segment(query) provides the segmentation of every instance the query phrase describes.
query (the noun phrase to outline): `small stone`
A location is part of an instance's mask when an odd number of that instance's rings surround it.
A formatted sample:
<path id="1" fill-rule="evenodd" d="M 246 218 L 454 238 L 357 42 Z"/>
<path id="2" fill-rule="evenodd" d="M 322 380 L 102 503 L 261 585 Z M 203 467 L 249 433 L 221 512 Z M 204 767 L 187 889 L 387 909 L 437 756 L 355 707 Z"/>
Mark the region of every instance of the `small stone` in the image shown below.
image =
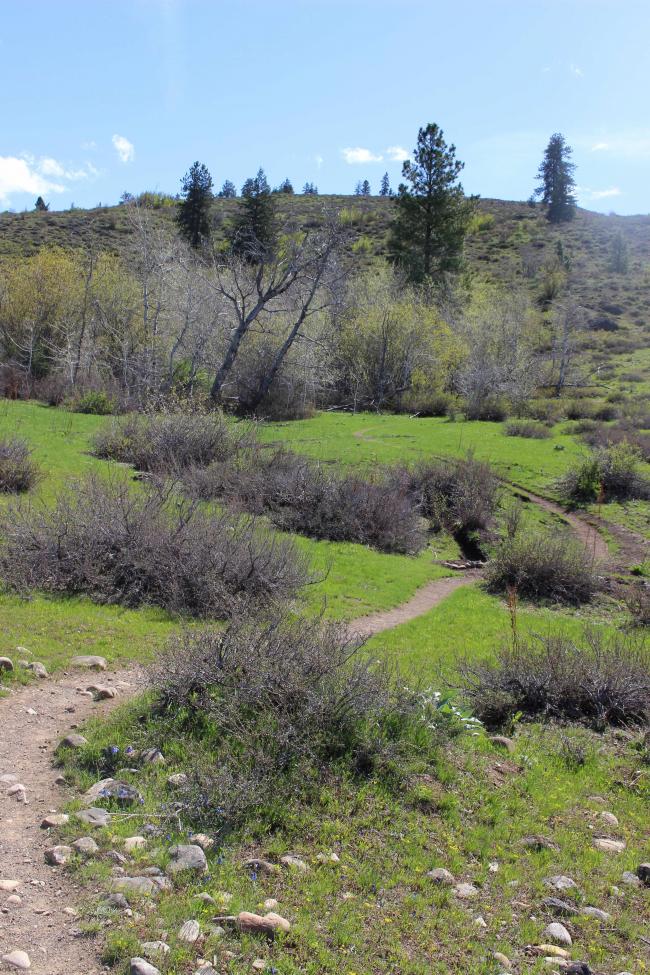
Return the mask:
<path id="1" fill-rule="evenodd" d="M 98 852 L 99 848 L 95 840 L 90 837 L 81 837 L 72 842 L 72 848 L 77 852 L 83 855 L 92 855 Z"/>
<path id="2" fill-rule="evenodd" d="M 625 871 L 621 877 L 622 882 L 629 886 L 637 887 L 641 886 L 641 882 L 638 876 L 630 871 Z"/>
<path id="3" fill-rule="evenodd" d="M 14 774 L 10 773 L 6 773 L 0 776 L 0 784 L 8 786 L 18 782 L 18 777 Z"/>
<path id="4" fill-rule="evenodd" d="M 611 812 L 604 811 L 600 813 L 600 817 L 604 822 L 613 827 L 617 827 L 619 825 L 619 821 L 617 817 Z"/>
<path id="5" fill-rule="evenodd" d="M 26 803 L 26 787 L 21 783 L 17 782 L 7 790 L 7 795 L 16 799 L 17 801 Z"/>
<path id="6" fill-rule="evenodd" d="M 54 784 L 60 786 L 66 785 L 67 783 L 64 775 L 58 775 L 54 780 Z"/>
<path id="7" fill-rule="evenodd" d="M 204 903 L 211 905 L 216 905 L 216 901 L 209 893 L 205 892 L 201 892 L 200 894 L 194 895 L 196 899 Z"/>
<path id="8" fill-rule="evenodd" d="M 75 749 L 81 748 L 88 744 L 88 740 L 83 735 L 76 733 L 72 733 L 63 738 L 61 745 Z"/>
<path id="9" fill-rule="evenodd" d="M 248 933 L 260 933 L 273 934 L 277 931 L 281 931 L 286 932 L 290 931 L 291 926 L 288 920 L 277 914 L 270 912 L 262 916 L 249 912 L 241 912 L 237 917 L 237 924 L 241 931 Z"/>
<path id="10" fill-rule="evenodd" d="M 611 852 L 620 853 L 624 851 L 626 847 L 625 841 L 623 841 L 607 838 L 595 838 L 593 842 L 595 847 L 603 852 Z"/>
<path id="11" fill-rule="evenodd" d="M 49 848 L 44 851 L 44 858 L 46 863 L 53 866 L 62 866 L 66 864 L 72 855 L 73 851 L 71 847 L 66 845 L 59 845 Z"/>
<path id="12" fill-rule="evenodd" d="M 163 872 L 159 867 L 155 866 L 150 866 L 142 869 L 142 875 L 147 876 L 153 877 L 158 876 L 158 877 L 163 876 Z"/>
<path id="13" fill-rule="evenodd" d="M 307 863 L 304 860 L 297 856 L 291 855 L 285 855 L 280 858 L 280 863 L 288 868 L 296 871 L 305 873 L 311 869 Z"/>
<path id="14" fill-rule="evenodd" d="M 111 816 L 106 810 L 95 807 L 90 808 L 77 812 L 76 815 L 77 819 L 93 827 L 106 827 L 111 821 Z"/>
<path id="15" fill-rule="evenodd" d="M 27 669 L 34 673 L 38 678 L 43 679 L 48 678 L 48 673 L 46 668 L 44 664 L 40 662 L 33 662 L 27 664 Z"/>
<path id="16" fill-rule="evenodd" d="M 159 889 L 152 878 L 141 876 L 139 877 L 123 877 L 115 878 L 112 883 L 113 892 L 127 895 L 134 894 L 141 896 L 152 896 L 156 894 Z"/>
<path id="17" fill-rule="evenodd" d="M 500 735 L 490 736 L 489 740 L 495 745 L 506 750 L 512 754 L 515 750 L 515 742 L 511 738 Z"/>
<path id="18" fill-rule="evenodd" d="M 129 975 L 161 975 L 159 969 L 148 963 L 145 959 L 138 957 L 133 957 L 130 961 Z"/>
<path id="19" fill-rule="evenodd" d="M 12 907 L 17 907 L 22 905 L 22 900 L 20 896 L 16 894 L 11 894 L 6 900 L 5 904 Z"/>
<path id="20" fill-rule="evenodd" d="M 317 861 L 324 864 L 336 864 L 340 863 L 340 857 L 335 853 L 319 853 L 316 857 Z"/>
<path id="21" fill-rule="evenodd" d="M 434 882 L 443 885 L 452 886 L 455 882 L 455 878 L 451 872 L 444 868 L 436 868 L 427 872 L 427 877 Z"/>
<path id="22" fill-rule="evenodd" d="M 553 897 L 543 898 L 542 905 L 552 913 L 556 915 L 568 917 L 579 915 L 579 910 L 572 904 L 566 901 Z"/>
<path id="23" fill-rule="evenodd" d="M 185 922 L 181 927 L 178 936 L 179 940 L 190 944 L 196 942 L 200 935 L 200 926 L 198 921 L 192 919 Z"/>
<path id="24" fill-rule="evenodd" d="M 198 846 L 205 851 L 206 851 L 214 846 L 214 840 L 206 834 L 200 833 L 198 834 L 193 834 L 189 836 L 190 843 Z"/>
<path id="25" fill-rule="evenodd" d="M 16 969 L 26 971 L 31 969 L 31 964 L 29 956 L 25 951 L 19 950 L 14 950 L 2 956 L 2 962 L 7 965 Z"/>
<path id="26" fill-rule="evenodd" d="M 144 848 L 147 842 L 146 838 L 141 836 L 133 836 L 125 839 L 124 846 L 126 852 L 131 852 L 135 850 Z"/>
<path id="27" fill-rule="evenodd" d="M 258 971 L 264 971 L 267 966 L 266 960 L 258 958 L 253 961 L 251 966 L 253 970 Z"/>
<path id="28" fill-rule="evenodd" d="M 538 851 L 547 850 L 557 850 L 560 848 L 551 839 L 542 835 L 535 834 L 526 836 L 519 841 L 519 845 L 527 849 L 530 849 Z"/>
<path id="29" fill-rule="evenodd" d="M 188 781 L 188 777 L 186 773 L 180 772 L 170 775 L 167 779 L 167 785 L 172 788 L 177 788 L 183 785 Z"/>
<path id="30" fill-rule="evenodd" d="M 592 917 L 600 921 L 605 922 L 611 919 L 611 914 L 595 907 L 588 906 L 582 909 L 582 914 L 589 917 Z"/>
<path id="31" fill-rule="evenodd" d="M 554 960 L 558 959 L 565 959 L 569 958 L 569 952 L 563 948 L 553 944 L 541 944 L 534 947 L 535 953 L 546 957 L 546 958 L 550 957 Z"/>
<path id="32" fill-rule="evenodd" d="M 553 922 L 544 929 L 543 936 L 553 943 L 568 946 L 572 946 L 572 939 L 570 934 L 566 927 L 558 922 Z"/>
<path id="33" fill-rule="evenodd" d="M 104 902 L 110 909 L 125 910 L 129 908 L 129 904 L 123 893 L 111 893 L 106 898 Z"/>
<path id="34" fill-rule="evenodd" d="M 504 954 L 497 951 L 493 953 L 493 959 L 506 969 L 510 970 L 512 967 L 512 963 L 510 959 Z"/>
<path id="35" fill-rule="evenodd" d="M 460 899 L 464 900 L 468 899 L 472 899 L 479 895 L 479 891 L 477 887 L 470 883 L 461 882 L 455 885 L 454 890 L 455 895 Z"/>
<path id="36" fill-rule="evenodd" d="M 116 692 L 114 688 L 102 685 L 89 685 L 86 689 L 93 697 L 95 701 L 99 701 L 113 699 L 116 697 Z"/>
<path id="37" fill-rule="evenodd" d="M 170 952 L 170 948 L 168 944 L 161 940 L 151 941 L 141 943 L 141 949 L 145 958 L 149 959 L 154 958 L 157 956 L 164 956 Z"/>
<path id="38" fill-rule="evenodd" d="M 650 886 L 650 863 L 646 862 L 640 864 L 637 868 L 637 876 L 638 880 L 646 886 Z"/>
<path id="39" fill-rule="evenodd" d="M 485 929 L 488 927 L 487 923 L 483 917 L 479 915 L 475 918 L 473 923 L 477 926 Z"/>
<path id="40" fill-rule="evenodd" d="M 207 964 L 201 966 L 193 975 L 218 975 L 217 971 L 211 964 L 207 963 Z"/>
<path id="41" fill-rule="evenodd" d="M 41 822 L 41 828 L 45 829 L 59 827 L 69 822 L 69 815 L 62 813 L 54 813 L 52 814 L 48 814 Z"/>
<path id="42" fill-rule="evenodd" d="M 14 670 L 14 665 L 11 659 L 5 656 L 0 656 L 0 671 L 11 672 Z"/>
<path id="43" fill-rule="evenodd" d="M 269 876 L 280 872 L 280 867 L 276 864 L 271 863 L 267 860 L 256 858 L 250 858 L 244 862 L 244 866 L 249 870 Z"/>
<path id="44" fill-rule="evenodd" d="M 142 761 L 148 764 L 165 764 L 165 759 L 161 751 L 157 748 L 145 749 L 141 754 Z"/>
<path id="45" fill-rule="evenodd" d="M 268 911 L 275 911 L 279 906 L 279 902 L 274 898 L 266 898 L 263 903 L 264 908 Z"/>
<path id="46" fill-rule="evenodd" d="M 201 847 L 195 844 L 181 845 L 172 846 L 170 852 L 171 860 L 167 867 L 167 874 L 174 874 L 186 870 L 201 873 L 207 872 L 207 862 L 205 854 Z"/>
<path id="47" fill-rule="evenodd" d="M 556 875 L 546 879 L 544 882 L 547 886 L 559 891 L 573 889 L 577 889 L 577 884 L 570 877 L 563 875 Z"/>
<path id="48" fill-rule="evenodd" d="M 596 804 L 603 805 L 607 804 L 607 800 L 603 797 L 599 795 L 590 795 L 587 800 Z"/>
<path id="49" fill-rule="evenodd" d="M 73 657 L 70 662 L 70 667 L 79 668 L 90 669 L 98 671 L 105 671 L 107 668 L 107 662 L 104 657 L 93 655 L 79 655 Z"/>
<path id="50" fill-rule="evenodd" d="M 7 892 L 12 893 L 20 887 L 21 881 L 14 879 L 0 879 L 0 892 Z"/>

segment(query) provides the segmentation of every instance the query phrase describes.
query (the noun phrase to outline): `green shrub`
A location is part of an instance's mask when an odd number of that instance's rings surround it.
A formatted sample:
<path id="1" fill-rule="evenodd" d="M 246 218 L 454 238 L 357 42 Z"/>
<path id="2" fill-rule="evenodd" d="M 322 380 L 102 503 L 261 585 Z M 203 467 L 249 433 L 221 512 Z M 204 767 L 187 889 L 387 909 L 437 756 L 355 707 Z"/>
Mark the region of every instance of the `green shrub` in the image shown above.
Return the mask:
<path id="1" fill-rule="evenodd" d="M 110 415 L 115 412 L 115 402 L 104 391 L 88 391 L 75 398 L 70 401 L 70 409 L 74 412 L 101 416 Z"/>
<path id="2" fill-rule="evenodd" d="M 598 589 L 598 581 L 592 557 L 582 544 L 570 538 L 556 535 L 518 533 L 502 542 L 487 566 L 485 577 L 486 586 L 490 592 L 506 595 L 514 591 L 520 596 L 538 602 L 546 601 L 574 605 L 588 602 Z"/>
<path id="3" fill-rule="evenodd" d="M 650 482 L 640 469 L 641 456 L 637 448 L 624 441 L 598 449 L 589 456 L 577 467 L 566 472 L 556 483 L 557 489 L 563 499 L 570 503 L 589 503 L 598 500 L 604 501 L 637 499 L 644 500 L 650 499 Z"/>

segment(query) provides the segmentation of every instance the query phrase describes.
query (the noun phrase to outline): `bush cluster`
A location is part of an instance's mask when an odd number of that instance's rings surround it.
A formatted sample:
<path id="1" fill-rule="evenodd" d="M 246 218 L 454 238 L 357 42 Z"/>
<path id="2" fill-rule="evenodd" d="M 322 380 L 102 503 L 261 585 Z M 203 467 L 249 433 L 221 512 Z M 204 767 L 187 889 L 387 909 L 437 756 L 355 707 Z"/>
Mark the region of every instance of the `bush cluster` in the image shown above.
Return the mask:
<path id="1" fill-rule="evenodd" d="M 218 460 L 223 460 L 234 454 L 251 435 L 250 428 L 228 423 L 221 413 L 178 412 L 147 415 L 133 414 L 117 419 L 99 431 L 94 440 L 94 452 L 97 457 L 131 464 L 140 472 L 173 473 L 193 465 L 204 466 Z"/>
<path id="2" fill-rule="evenodd" d="M 394 677 L 385 667 L 370 662 L 367 656 L 358 654 L 362 641 L 352 638 L 343 626 L 296 618 L 278 613 L 268 621 L 237 621 L 224 630 L 209 629 L 195 630 L 175 637 L 150 673 L 159 715 L 171 723 L 182 717 L 184 732 L 200 736 L 201 745 L 184 794 L 187 812 L 194 822 L 213 828 L 229 827 L 278 802 L 283 805 L 321 781 L 323 774 L 367 777 L 380 773 L 383 782 L 401 779 L 418 755 L 428 755 L 445 724 L 436 720 L 436 707 Z"/>
<path id="3" fill-rule="evenodd" d="M 572 605 L 578 605 L 589 601 L 598 589 L 599 582 L 593 559 L 585 547 L 572 538 L 556 535 L 517 533 L 502 542 L 487 566 L 485 577 L 486 586 L 491 593 L 506 594 L 514 590 L 519 596 L 538 602 L 547 601 Z"/>
<path id="4" fill-rule="evenodd" d="M 515 437 L 521 437 L 533 439 L 546 439 L 550 437 L 551 433 L 548 427 L 542 423 L 531 420 L 525 420 L 522 419 L 509 421 L 504 428 L 504 432 L 506 436 Z"/>
<path id="5" fill-rule="evenodd" d="M 650 500 L 650 482 L 640 468 L 641 458 L 637 449 L 625 441 L 608 447 L 597 449 L 578 466 L 566 472 L 557 482 L 557 488 L 562 498 L 569 503 L 589 503 L 597 500 L 610 501 L 637 499 Z"/>
<path id="6" fill-rule="evenodd" d="M 499 498 L 499 481 L 489 464 L 478 460 L 469 455 L 460 459 L 445 459 L 425 461 L 408 470 L 404 470 L 401 475 L 424 517 L 428 519 L 434 531 L 446 530 L 457 536 L 465 537 L 475 532 L 482 532 L 490 527 Z"/>
<path id="7" fill-rule="evenodd" d="M 216 463 L 205 469 L 195 468 L 187 472 L 184 482 L 190 496 L 201 499 L 219 498 L 248 512 L 267 515 L 275 525 L 286 531 L 300 533 L 313 538 L 361 543 L 388 552 L 415 553 L 425 546 L 426 534 L 417 507 L 401 479 L 388 474 L 367 479 L 357 474 L 343 474 L 285 449 L 269 451 L 256 448 L 242 452 L 224 463 Z"/>
<path id="8" fill-rule="evenodd" d="M 650 462 L 650 434 L 642 432 L 631 423 L 625 421 L 612 425 L 607 425 L 593 421 L 584 424 L 576 431 L 588 445 L 594 448 L 608 448 L 615 445 L 625 443 L 637 450 L 641 458 L 646 462 Z"/>
<path id="9" fill-rule="evenodd" d="M 27 443 L 19 438 L 1 438 L 0 443 L 0 492 L 11 493 L 21 493 L 30 490 L 38 480 L 38 470 L 31 457 L 32 452 Z"/>
<path id="10" fill-rule="evenodd" d="M 175 613 L 204 617 L 226 617 L 253 601 L 266 603 L 292 595 L 311 578 L 305 561 L 292 541 L 275 537 L 259 529 L 252 520 L 205 513 L 197 505 L 181 499 L 170 488 L 151 483 L 136 493 L 122 480 L 88 479 L 61 493 L 53 506 L 17 504 L 4 513 L 0 527 L 3 539 L 0 549 L 0 573 L 9 587 L 23 593 L 34 589 L 71 594 L 84 594 L 98 602 L 134 606 L 153 604 Z"/>
<path id="11" fill-rule="evenodd" d="M 595 726 L 641 724 L 647 722 L 650 697 L 650 658 L 647 645 L 629 636 L 608 637 L 595 630 L 587 632 L 581 644 L 563 635 L 545 636 L 503 649 L 494 662 L 484 663 L 465 661 L 460 667 L 463 698 L 477 716 L 490 727 L 502 725 L 517 714 L 536 719 L 584 722 Z"/>

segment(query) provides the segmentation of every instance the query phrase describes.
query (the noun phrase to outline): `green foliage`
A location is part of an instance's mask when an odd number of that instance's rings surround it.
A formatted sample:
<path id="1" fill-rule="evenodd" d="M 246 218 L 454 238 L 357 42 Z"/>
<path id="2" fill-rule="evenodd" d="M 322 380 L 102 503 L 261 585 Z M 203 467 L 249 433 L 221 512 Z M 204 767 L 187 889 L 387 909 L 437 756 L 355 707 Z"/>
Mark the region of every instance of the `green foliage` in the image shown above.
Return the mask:
<path id="1" fill-rule="evenodd" d="M 75 412 L 80 413 L 101 416 L 109 415 L 115 413 L 115 402 L 108 394 L 103 391 L 92 390 L 75 397 L 70 402 L 70 409 Z"/>
<path id="2" fill-rule="evenodd" d="M 413 161 L 404 161 L 402 172 L 405 183 L 400 184 L 396 200 L 397 214 L 391 231 L 390 250 L 391 259 L 404 270 L 411 281 L 440 280 L 447 272 L 457 272 L 461 267 L 464 241 L 475 209 L 475 198 L 466 198 L 458 178 L 464 164 L 455 158 L 455 145 L 448 146 L 439 127 L 431 123 L 419 130 Z"/>
<path id="3" fill-rule="evenodd" d="M 211 231 L 210 218 L 210 207 L 213 196 L 212 191 L 212 178 L 206 166 L 196 161 L 182 179 L 182 201 L 179 207 L 176 218 L 180 232 L 187 240 L 194 249 L 198 248 L 209 239 Z"/>
<path id="4" fill-rule="evenodd" d="M 539 185 L 535 192 L 546 206 L 547 218 L 552 224 L 573 220 L 576 208 L 574 171 L 576 166 L 571 161 L 572 149 L 567 144 L 563 135 L 555 133 L 550 139 L 538 171 Z"/>
<path id="5" fill-rule="evenodd" d="M 228 235 L 233 251 L 245 259 L 254 262 L 271 253 L 277 241 L 276 204 L 263 169 L 261 167 L 255 176 L 246 180 L 242 187 L 238 209 L 229 226 Z"/>
<path id="6" fill-rule="evenodd" d="M 557 483 L 557 488 L 561 496 L 568 502 L 582 504 L 598 500 L 606 502 L 631 499 L 650 499 L 650 481 L 642 469 L 641 458 L 638 448 L 623 440 L 610 446 L 598 449 L 585 459 L 577 466 L 567 471 Z"/>

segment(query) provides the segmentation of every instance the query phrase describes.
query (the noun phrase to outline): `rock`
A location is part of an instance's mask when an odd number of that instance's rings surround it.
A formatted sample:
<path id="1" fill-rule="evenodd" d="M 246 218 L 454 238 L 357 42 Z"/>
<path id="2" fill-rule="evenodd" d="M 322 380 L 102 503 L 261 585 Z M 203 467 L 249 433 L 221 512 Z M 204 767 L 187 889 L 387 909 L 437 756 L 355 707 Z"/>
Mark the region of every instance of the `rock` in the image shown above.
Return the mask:
<path id="1" fill-rule="evenodd" d="M 217 970 L 209 963 L 201 966 L 193 975 L 218 975 Z"/>
<path id="2" fill-rule="evenodd" d="M 547 837 L 535 834 L 526 836 L 519 841 L 519 845 L 527 849 L 530 849 L 538 851 L 547 850 L 558 850 L 559 848 L 557 844 Z"/>
<path id="3" fill-rule="evenodd" d="M 118 851 L 114 850 L 110 850 L 107 855 L 111 860 L 120 865 L 124 865 L 128 863 L 128 859 L 125 855 Z"/>
<path id="4" fill-rule="evenodd" d="M 140 803 L 142 798 L 137 789 L 121 780 L 109 779 L 102 780 L 93 786 L 84 794 L 84 798 L 90 801 L 95 801 L 102 799 L 114 800 L 122 806 L 130 806 L 136 803 Z"/>
<path id="5" fill-rule="evenodd" d="M 171 860 L 167 867 L 167 873 L 172 875 L 186 870 L 201 873 L 207 872 L 207 862 L 205 854 L 201 847 L 195 844 L 173 846 L 170 851 Z"/>
<path id="6" fill-rule="evenodd" d="M 79 655 L 73 657 L 70 662 L 70 667 L 79 668 L 90 669 L 98 671 L 105 671 L 107 668 L 107 662 L 104 657 L 93 655 Z"/>
<path id="7" fill-rule="evenodd" d="M 170 952 L 170 948 L 168 944 L 161 940 L 143 942 L 141 945 L 141 949 L 145 958 L 149 959 L 153 957 L 166 955 Z"/>
<path id="8" fill-rule="evenodd" d="M 54 784 L 60 786 L 66 785 L 67 783 L 64 775 L 58 775 L 54 780 Z"/>
<path id="9" fill-rule="evenodd" d="M 181 927 L 178 936 L 179 940 L 190 944 L 196 942 L 200 935 L 200 926 L 198 921 L 193 919 L 185 922 Z"/>
<path id="10" fill-rule="evenodd" d="M 129 904 L 123 893 L 110 893 L 103 902 L 111 909 L 124 910 L 129 909 Z"/>
<path id="11" fill-rule="evenodd" d="M 588 801 L 601 805 L 607 804 L 607 800 L 603 797 L 599 795 L 591 795 L 588 797 Z"/>
<path id="12" fill-rule="evenodd" d="M 461 882 L 454 886 L 454 893 L 458 898 L 463 900 L 475 898 L 480 893 L 477 887 L 470 883 Z"/>
<path id="13" fill-rule="evenodd" d="M 619 821 L 617 817 L 611 812 L 604 811 L 600 813 L 600 818 L 606 823 L 611 826 L 616 827 L 619 825 Z"/>
<path id="14" fill-rule="evenodd" d="M 61 866 L 66 864 L 72 855 L 73 851 L 71 847 L 66 845 L 59 845 L 49 848 L 44 851 L 44 858 L 46 863 L 53 866 Z"/>
<path id="15" fill-rule="evenodd" d="M 206 851 L 214 846 L 214 840 L 206 834 L 200 833 L 190 835 L 189 838 L 190 843 L 198 846 L 205 851 Z"/>
<path id="16" fill-rule="evenodd" d="M 479 915 L 475 918 L 473 923 L 477 926 L 484 929 L 488 927 L 487 923 L 483 917 Z"/>
<path id="17" fill-rule="evenodd" d="M 149 963 L 145 959 L 138 957 L 133 957 L 130 961 L 129 975 L 161 975 L 159 969 Z"/>
<path id="18" fill-rule="evenodd" d="M 285 855 L 280 858 L 280 863 L 290 869 L 304 873 L 309 871 L 311 869 L 305 861 L 299 857 L 292 855 Z"/>
<path id="19" fill-rule="evenodd" d="M 578 916 L 580 912 L 574 905 L 566 901 L 553 897 L 543 898 L 542 905 L 553 914 L 567 917 Z"/>
<path id="20" fill-rule="evenodd" d="M 244 861 L 244 866 L 248 869 L 260 874 L 269 876 L 280 873 L 280 867 L 266 860 L 257 858 L 252 858 Z"/>
<path id="21" fill-rule="evenodd" d="M 14 950 L 2 956 L 2 962 L 10 967 L 20 970 L 26 971 L 31 969 L 31 964 L 29 956 L 25 951 L 19 950 Z"/>
<path id="22" fill-rule="evenodd" d="M 16 894 L 11 894 L 4 903 L 7 905 L 13 907 L 17 907 L 22 905 L 22 900 L 20 896 Z"/>
<path id="23" fill-rule="evenodd" d="M 340 857 L 335 853 L 319 853 L 316 857 L 317 861 L 323 864 L 340 864 Z"/>
<path id="24" fill-rule="evenodd" d="M 142 869 L 142 875 L 152 877 L 156 876 L 158 877 L 163 876 L 163 872 L 159 867 L 155 866 L 150 866 Z"/>
<path id="25" fill-rule="evenodd" d="M 13 879 L 0 879 L 0 892 L 7 892 L 12 893 L 20 887 L 21 881 Z"/>
<path id="26" fill-rule="evenodd" d="M 650 886 L 650 863 L 646 862 L 640 864 L 637 868 L 636 874 L 639 881 L 646 886 Z"/>
<path id="27" fill-rule="evenodd" d="M 544 883 L 548 886 L 556 890 L 563 891 L 561 890 L 577 889 L 577 884 L 571 878 L 564 875 L 558 875 L 547 878 Z"/>
<path id="28" fill-rule="evenodd" d="M 158 892 L 159 888 L 152 878 L 141 876 L 136 877 L 123 877 L 115 878 L 112 882 L 112 888 L 113 892 L 128 895 L 153 896 Z"/>
<path id="29" fill-rule="evenodd" d="M 106 827 L 111 821 L 111 816 L 106 810 L 95 807 L 91 807 L 76 813 L 77 819 L 93 827 Z"/>
<path id="30" fill-rule="evenodd" d="M 258 958 L 253 961 L 251 966 L 253 970 L 258 971 L 264 971 L 267 966 L 266 960 Z"/>
<path id="31" fill-rule="evenodd" d="M 500 735 L 493 736 L 490 736 L 489 740 L 495 745 L 506 750 L 511 753 L 515 752 L 515 742 L 511 738 Z"/>
<path id="32" fill-rule="evenodd" d="M 626 843 L 624 841 L 607 838 L 600 838 L 596 837 L 593 842 L 596 848 L 604 852 L 612 852 L 619 853 L 624 851 L 626 847 Z"/>
<path id="33" fill-rule="evenodd" d="M 563 967 L 563 972 L 567 975 L 593 975 L 592 971 L 588 964 L 581 962 L 571 962 Z"/>
<path id="34" fill-rule="evenodd" d="M 170 881 L 167 877 L 163 876 L 153 876 L 152 874 L 151 878 L 154 885 L 158 890 L 163 891 L 167 891 L 172 889 L 172 885 Z"/>
<path id="35" fill-rule="evenodd" d="M 16 799 L 17 801 L 26 803 L 26 787 L 21 782 L 17 782 L 13 785 L 11 785 L 7 791 L 7 795 Z"/>
<path id="36" fill-rule="evenodd" d="M 641 882 L 638 876 L 630 871 L 625 871 L 621 877 L 622 882 L 629 886 L 637 887 L 641 886 Z"/>
<path id="37" fill-rule="evenodd" d="M 12 672 L 14 669 L 14 665 L 11 659 L 5 656 L 0 656 L 0 671 L 8 672 Z"/>
<path id="38" fill-rule="evenodd" d="M 455 882 L 455 878 L 451 872 L 444 868 L 436 868 L 427 872 L 426 876 L 435 883 L 443 885 L 452 886 Z"/>
<path id="39" fill-rule="evenodd" d="M 572 939 L 568 930 L 560 922 L 553 922 L 546 927 L 543 932 L 543 936 L 551 942 L 556 944 L 568 946 L 572 946 Z"/>
<path id="40" fill-rule="evenodd" d="M 92 855 L 98 852 L 99 848 L 97 843 L 90 837 L 80 837 L 72 843 L 72 849 L 83 855 Z"/>
<path id="41" fill-rule="evenodd" d="M 0 776 L 0 784 L 8 786 L 18 782 L 18 777 L 14 774 L 10 773 L 6 773 Z"/>
<path id="42" fill-rule="evenodd" d="M 268 911 L 275 911 L 279 905 L 278 901 L 274 898 L 266 898 L 263 903 L 264 908 Z"/>
<path id="43" fill-rule="evenodd" d="M 209 893 L 205 892 L 201 892 L 201 893 L 194 895 L 196 899 L 204 903 L 212 905 L 216 905 L 216 901 Z"/>
<path id="44" fill-rule="evenodd" d="M 64 737 L 60 745 L 75 749 L 81 748 L 88 744 L 88 740 L 82 735 L 75 732 Z"/>
<path id="45" fill-rule="evenodd" d="M 504 968 L 510 970 L 512 967 L 512 963 L 510 959 L 504 954 L 498 951 L 494 951 L 492 957 Z"/>
<path id="46" fill-rule="evenodd" d="M 141 836 L 133 836 L 125 839 L 124 846 L 126 852 L 130 852 L 145 847 L 147 842 L 146 838 Z"/>
<path id="47" fill-rule="evenodd" d="M 27 669 L 34 673 L 38 678 L 43 679 L 47 678 L 48 674 L 47 670 L 45 666 L 42 662 L 33 662 L 27 664 Z"/>
<path id="48" fill-rule="evenodd" d="M 70 817 L 66 814 L 60 813 L 55 813 L 49 814 L 41 821 L 41 828 L 45 829 L 59 827 L 68 823 Z"/>
<path id="49" fill-rule="evenodd" d="M 178 788 L 185 784 L 188 780 L 188 774 L 181 772 L 170 775 L 167 779 L 167 785 L 171 788 Z"/>
<path id="50" fill-rule="evenodd" d="M 582 909 L 582 914 L 589 917 L 592 917 L 600 921 L 605 922 L 611 919 L 611 914 L 595 907 L 589 906 Z"/>
<path id="51" fill-rule="evenodd" d="M 84 793 L 83 798 L 89 801 L 94 801 L 103 794 L 104 790 L 105 789 L 116 781 L 115 779 L 109 777 L 101 780 L 95 783 Z"/>
<path id="52" fill-rule="evenodd" d="M 151 748 L 143 751 L 140 756 L 142 761 L 148 764 L 165 764 L 165 759 L 161 751 L 156 748 Z"/>
<path id="53" fill-rule="evenodd" d="M 116 692 L 114 688 L 102 685 L 89 685 L 86 689 L 93 697 L 95 701 L 99 701 L 113 699 L 116 697 Z"/>

